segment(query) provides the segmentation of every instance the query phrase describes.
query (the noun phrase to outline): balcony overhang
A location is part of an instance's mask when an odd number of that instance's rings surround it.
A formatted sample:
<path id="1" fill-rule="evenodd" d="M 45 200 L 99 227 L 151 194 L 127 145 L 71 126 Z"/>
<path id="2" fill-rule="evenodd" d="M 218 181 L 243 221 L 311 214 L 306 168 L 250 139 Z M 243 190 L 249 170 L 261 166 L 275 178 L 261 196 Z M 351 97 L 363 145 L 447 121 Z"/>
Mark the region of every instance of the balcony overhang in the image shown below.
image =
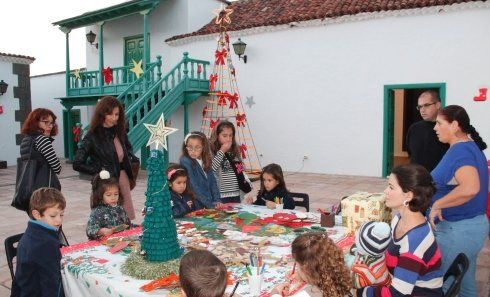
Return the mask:
<path id="1" fill-rule="evenodd" d="M 88 12 L 78 16 L 62 20 L 52 23 L 55 26 L 59 26 L 62 31 L 70 30 L 98 23 L 112 20 L 143 12 L 147 10 L 151 10 L 157 6 L 160 2 L 160 0 L 134 0 L 112 6 L 94 11 Z"/>

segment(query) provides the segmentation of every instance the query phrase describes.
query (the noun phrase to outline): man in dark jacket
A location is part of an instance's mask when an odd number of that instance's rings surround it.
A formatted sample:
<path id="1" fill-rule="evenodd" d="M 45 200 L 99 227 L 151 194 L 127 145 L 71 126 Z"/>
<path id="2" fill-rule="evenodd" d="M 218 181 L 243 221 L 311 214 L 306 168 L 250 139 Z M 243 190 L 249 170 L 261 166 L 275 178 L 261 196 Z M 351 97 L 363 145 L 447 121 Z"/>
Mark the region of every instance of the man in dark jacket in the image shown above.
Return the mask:
<path id="1" fill-rule="evenodd" d="M 408 131 L 406 141 L 407 150 L 411 163 L 422 165 L 430 172 L 434 169 L 447 151 L 449 146 L 440 142 L 434 130 L 435 123 L 438 112 L 441 107 L 440 99 L 437 93 L 433 91 L 426 91 L 419 96 L 417 108 L 420 112 L 421 116 L 424 119 L 411 125 Z"/>
<path id="2" fill-rule="evenodd" d="M 66 204 L 65 200 L 61 192 L 53 188 L 40 188 L 33 193 L 30 201 L 29 212 L 31 219 L 28 223 L 27 228 L 18 244 L 16 272 L 12 286 L 11 297 L 24 296 L 34 297 L 41 296 L 59 297 L 64 295 L 61 276 L 60 265 L 61 260 L 60 243 L 58 235 L 58 230 L 61 225 Z"/>

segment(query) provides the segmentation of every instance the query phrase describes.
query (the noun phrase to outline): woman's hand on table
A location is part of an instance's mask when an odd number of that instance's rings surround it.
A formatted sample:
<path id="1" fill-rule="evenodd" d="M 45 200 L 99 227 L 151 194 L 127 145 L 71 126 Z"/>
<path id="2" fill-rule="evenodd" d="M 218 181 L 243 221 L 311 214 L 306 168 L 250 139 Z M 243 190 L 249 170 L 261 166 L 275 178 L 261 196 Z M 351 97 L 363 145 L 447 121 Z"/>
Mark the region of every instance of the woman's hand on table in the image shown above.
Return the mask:
<path id="1" fill-rule="evenodd" d="M 191 201 L 187 201 L 187 206 L 188 204 L 189 208 L 192 208 L 193 202 Z"/>
<path id="2" fill-rule="evenodd" d="M 271 209 L 275 209 L 276 207 L 276 203 L 275 203 L 271 201 L 266 201 L 266 204 L 267 208 Z"/>
<path id="3" fill-rule="evenodd" d="M 105 237 L 103 236 L 108 236 L 113 234 L 113 230 L 109 228 L 102 228 L 96 233 L 100 236 Z"/>
<path id="4" fill-rule="evenodd" d="M 271 292 L 270 291 L 270 295 L 272 295 L 276 294 L 282 296 L 288 296 L 289 294 L 289 283 L 282 283 L 284 284 L 280 284 L 273 288 Z"/>

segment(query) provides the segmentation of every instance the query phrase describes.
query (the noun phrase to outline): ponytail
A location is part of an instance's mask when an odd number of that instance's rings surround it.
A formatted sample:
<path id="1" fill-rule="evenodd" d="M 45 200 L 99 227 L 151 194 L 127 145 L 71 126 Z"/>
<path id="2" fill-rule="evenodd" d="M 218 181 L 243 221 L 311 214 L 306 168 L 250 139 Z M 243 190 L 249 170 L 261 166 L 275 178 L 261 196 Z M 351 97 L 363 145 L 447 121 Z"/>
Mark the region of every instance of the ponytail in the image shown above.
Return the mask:
<path id="1" fill-rule="evenodd" d="M 487 145 L 483 140 L 479 134 L 474 127 L 470 123 L 468 131 L 464 131 L 467 132 L 469 135 L 470 133 L 471 138 L 480 149 L 482 151 L 486 149 L 487 147 Z"/>

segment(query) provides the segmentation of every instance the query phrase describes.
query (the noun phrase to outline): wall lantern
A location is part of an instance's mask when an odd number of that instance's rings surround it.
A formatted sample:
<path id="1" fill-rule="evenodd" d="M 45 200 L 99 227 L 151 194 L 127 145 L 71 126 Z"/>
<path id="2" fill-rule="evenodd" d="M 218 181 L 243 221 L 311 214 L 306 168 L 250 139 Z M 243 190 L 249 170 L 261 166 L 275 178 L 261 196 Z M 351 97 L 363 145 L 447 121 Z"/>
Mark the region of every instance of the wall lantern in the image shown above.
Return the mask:
<path id="1" fill-rule="evenodd" d="M 98 43 L 96 43 L 94 44 L 95 38 L 96 38 L 96 34 L 91 31 L 90 32 L 86 34 L 87 42 L 91 44 L 93 46 L 95 46 L 96 49 L 98 49 Z"/>
<path id="2" fill-rule="evenodd" d="M 6 84 L 2 79 L 0 82 L 0 95 L 4 95 L 2 94 L 6 93 L 8 86 L 7 82 Z"/>
<path id="3" fill-rule="evenodd" d="M 236 55 L 238 55 L 239 59 L 243 56 L 243 59 L 244 63 L 247 63 L 247 57 L 248 56 L 244 55 L 246 46 L 247 44 L 240 40 L 242 39 L 238 38 L 238 41 L 232 44 Z"/>

